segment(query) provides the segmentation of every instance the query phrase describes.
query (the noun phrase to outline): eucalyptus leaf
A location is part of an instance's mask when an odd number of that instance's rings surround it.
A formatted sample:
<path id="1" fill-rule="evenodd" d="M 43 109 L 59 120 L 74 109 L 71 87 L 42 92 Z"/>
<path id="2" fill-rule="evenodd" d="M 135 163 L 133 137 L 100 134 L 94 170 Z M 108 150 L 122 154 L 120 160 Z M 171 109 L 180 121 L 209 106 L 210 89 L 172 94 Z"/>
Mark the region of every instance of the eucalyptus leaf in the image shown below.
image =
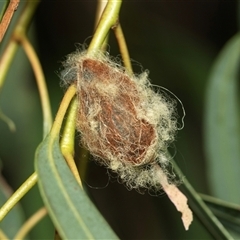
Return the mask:
<path id="1" fill-rule="evenodd" d="M 220 221 L 228 231 L 232 234 L 234 238 L 240 239 L 240 205 L 235 204 L 223 201 L 223 200 L 212 197 L 207 195 L 201 194 L 201 197 L 214 214 Z"/>
<path id="2" fill-rule="evenodd" d="M 205 120 L 205 145 L 207 157 L 208 179 L 213 195 L 224 200 L 231 202 L 239 203 L 240 197 L 239 185 L 240 179 L 240 136 L 239 95 L 238 88 L 240 64 L 240 32 L 227 42 L 227 43 L 217 58 L 212 69 L 207 90 Z"/>
<path id="3" fill-rule="evenodd" d="M 183 188 L 186 193 L 187 199 L 188 197 L 189 204 L 192 209 L 194 213 L 201 221 L 205 227 L 205 229 L 209 231 L 214 238 L 215 239 L 224 239 L 229 240 L 233 239 L 229 232 L 226 230 L 222 224 L 216 217 L 203 201 L 199 195 L 185 177 L 183 184 Z M 175 171 L 177 175 L 183 179 L 183 175 L 181 170 L 178 166 L 173 160 L 172 163 Z"/>
<path id="4" fill-rule="evenodd" d="M 51 134 L 39 146 L 36 153 L 35 165 L 39 180 L 38 180 L 40 192 L 42 196 L 51 218 L 60 235 L 64 239 L 118 239 L 118 238 L 83 190 L 82 190 L 71 172 L 62 155 L 60 150 L 58 137 L 51 137 Z"/>

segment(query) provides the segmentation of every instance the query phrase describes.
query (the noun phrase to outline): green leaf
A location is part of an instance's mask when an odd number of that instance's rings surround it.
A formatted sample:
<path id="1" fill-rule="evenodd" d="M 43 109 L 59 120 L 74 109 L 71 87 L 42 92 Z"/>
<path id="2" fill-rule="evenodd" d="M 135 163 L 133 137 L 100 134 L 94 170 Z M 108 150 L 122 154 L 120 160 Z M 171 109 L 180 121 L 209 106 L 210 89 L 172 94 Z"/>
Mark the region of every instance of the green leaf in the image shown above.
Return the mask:
<path id="1" fill-rule="evenodd" d="M 239 239 L 240 239 L 240 207 L 239 205 L 223 201 L 223 200 L 206 195 L 202 194 L 200 196 L 215 215 L 221 222 L 228 231 L 232 234 L 234 238 Z"/>
<path id="2" fill-rule="evenodd" d="M 40 191 L 51 218 L 60 235 L 64 239 L 118 239 L 118 238 L 85 193 L 80 187 L 68 167 L 62 155 L 60 150 L 58 137 L 52 138 L 50 134 L 39 146 L 36 153 L 35 165 L 39 180 L 38 180 Z"/>
<path id="3" fill-rule="evenodd" d="M 205 120 L 205 146 L 207 157 L 208 176 L 210 183 L 212 193 L 217 197 L 226 200 L 226 201 L 239 203 L 240 195 L 239 187 L 240 177 L 240 131 L 239 102 L 238 87 L 240 68 L 240 33 L 238 33 L 227 43 L 217 58 L 212 69 L 207 90 Z"/>
<path id="4" fill-rule="evenodd" d="M 8 215 L 4 217 L 4 218 L 0 223 L 0 229 L 11 239 L 12 239 L 21 227 L 25 220 L 24 221 L 24 216 L 22 208 L 19 203 L 8 213 Z M 8 199 L 12 194 L 12 190 L 11 189 L 6 182 L 2 176 L 0 176 L 0 206 L 2 206 Z"/>
<path id="5" fill-rule="evenodd" d="M 194 213 L 202 223 L 203 224 L 205 228 L 214 238 L 215 239 L 224 239 L 228 240 L 233 239 L 229 232 L 226 230 L 222 224 L 216 217 L 203 201 L 199 195 L 188 181 L 184 176 L 181 170 L 175 162 L 176 161 L 172 161 L 173 167 L 176 174 L 182 179 L 184 179 L 183 184 L 183 191 L 187 198 L 188 198 L 189 204 Z"/>

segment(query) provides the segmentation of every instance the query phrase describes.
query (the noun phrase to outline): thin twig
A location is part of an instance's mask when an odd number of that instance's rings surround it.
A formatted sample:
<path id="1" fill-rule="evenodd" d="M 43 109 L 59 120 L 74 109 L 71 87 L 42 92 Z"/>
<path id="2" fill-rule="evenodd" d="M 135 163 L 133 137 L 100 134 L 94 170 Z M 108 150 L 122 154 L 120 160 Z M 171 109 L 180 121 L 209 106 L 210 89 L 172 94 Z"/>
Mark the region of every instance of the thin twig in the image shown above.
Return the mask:
<path id="1" fill-rule="evenodd" d="M 9 25 L 13 15 L 15 11 L 16 11 L 20 0 L 10 0 L 9 4 L 7 8 L 0 24 L 0 42 L 1 42 Z"/>
<path id="2" fill-rule="evenodd" d="M 98 25 L 103 12 L 107 4 L 107 1 L 105 0 L 98 0 L 97 8 L 96 12 L 95 23 L 95 29 L 96 29 Z"/>
<path id="3" fill-rule="evenodd" d="M 63 120 L 69 105 L 76 92 L 76 87 L 74 84 L 70 86 L 64 96 L 59 109 L 55 118 L 51 131 L 51 135 L 54 137 L 59 135 L 61 128 Z"/>
<path id="4" fill-rule="evenodd" d="M 35 171 L 20 187 L 16 190 L 3 206 L 1 207 L 0 212 L 0 222 L 7 214 L 20 200 L 36 183 L 37 181 L 37 174 Z"/>
<path id="5" fill-rule="evenodd" d="M 68 113 L 62 136 L 60 143 L 60 145 L 61 151 L 68 165 L 80 186 L 82 187 L 82 183 L 75 162 L 73 158 L 74 154 L 75 127 L 76 118 L 77 110 L 77 101 L 75 97 L 72 101 L 68 111 Z"/>
<path id="6" fill-rule="evenodd" d="M 13 239 L 19 239 L 17 240 L 24 239 L 24 238 L 29 232 L 41 219 L 47 215 L 47 211 L 46 207 L 42 207 L 36 212 L 22 225 L 20 229 L 17 233 Z"/>
<path id="7" fill-rule="evenodd" d="M 95 25 L 95 29 L 97 29 L 97 27 L 101 19 L 103 13 L 105 9 L 108 2 L 109 1 L 103 0 L 98 0 L 97 8 L 96 12 Z M 108 32 L 100 49 L 103 51 L 105 51 L 107 47 L 109 36 L 109 32 Z"/>
<path id="8" fill-rule="evenodd" d="M 121 23 L 117 23 L 113 28 L 115 35 L 116 38 L 119 46 L 120 51 L 123 61 L 124 65 L 130 74 L 134 73 L 133 72 L 132 67 L 128 50 L 124 35 L 120 24 Z"/>
<path id="9" fill-rule="evenodd" d="M 3 229 L 0 229 L 0 239 L 3 240 L 9 240 L 9 239 L 6 234 L 1 230 Z"/>
<path id="10" fill-rule="evenodd" d="M 23 47 L 31 64 L 32 68 L 34 72 L 39 92 L 40 96 L 43 114 L 43 138 L 48 134 L 51 128 L 52 124 L 52 116 L 51 109 L 48 92 L 44 75 L 40 62 L 34 49 L 26 36 L 22 34 L 22 35 L 19 36 L 19 40 Z"/>
<path id="11" fill-rule="evenodd" d="M 0 110 L 0 119 L 7 124 L 10 130 L 10 131 L 15 132 L 16 130 L 16 126 L 14 122 L 7 116 L 3 113 L 1 109 Z"/>
<path id="12" fill-rule="evenodd" d="M 18 48 L 18 43 L 15 41 L 10 41 L 5 49 L 5 50 L 0 59 L 0 92 L 2 88 L 6 78 L 7 73 L 9 69 L 15 54 Z"/>
<path id="13" fill-rule="evenodd" d="M 38 0 L 31 1 L 29 0 L 24 8 L 18 20 L 10 40 L 7 46 L 0 59 L 0 91 L 2 87 L 8 71 L 10 67 L 16 53 L 19 45 L 15 37 L 17 35 L 25 34 L 29 25 L 30 25 L 31 20 L 36 8 L 40 1 Z"/>
<path id="14" fill-rule="evenodd" d="M 101 48 L 108 33 L 111 27 L 117 22 L 120 8 L 122 1 L 118 0 L 118 1 L 113 0 L 109 0 L 106 7 L 105 8 L 98 25 L 88 49 L 88 53 L 92 52 L 93 51 L 101 49 Z"/>

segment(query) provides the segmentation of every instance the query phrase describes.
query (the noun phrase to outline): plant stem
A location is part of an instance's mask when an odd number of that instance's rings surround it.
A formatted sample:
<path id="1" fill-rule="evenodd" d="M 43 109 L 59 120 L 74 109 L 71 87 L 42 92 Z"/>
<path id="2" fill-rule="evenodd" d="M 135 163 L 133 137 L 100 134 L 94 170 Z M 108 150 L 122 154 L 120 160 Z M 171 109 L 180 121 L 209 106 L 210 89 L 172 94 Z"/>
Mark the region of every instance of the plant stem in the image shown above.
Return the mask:
<path id="1" fill-rule="evenodd" d="M 10 23 L 14 13 L 18 6 L 20 0 L 10 0 L 9 4 L 5 12 L 0 24 L 0 42 L 1 42 Z"/>
<path id="2" fill-rule="evenodd" d="M 12 132 L 16 131 L 16 127 L 14 122 L 7 116 L 3 113 L 1 109 L 0 110 L 0 119 L 7 124 L 11 132 L 12 130 Z"/>
<path id="3" fill-rule="evenodd" d="M 187 196 L 189 200 L 189 204 L 193 211 L 199 218 L 204 225 L 205 227 L 214 238 L 215 239 L 220 239 L 233 240 L 233 238 L 232 237 L 220 222 L 214 215 L 212 212 L 203 201 L 199 195 L 187 180 L 188 179 L 184 178 L 183 184 L 186 195 Z M 174 161 L 172 161 L 173 166 L 175 171 L 179 177 L 183 178 L 183 174 L 180 169 Z"/>
<path id="4" fill-rule="evenodd" d="M 99 23 L 104 10 L 105 9 L 108 2 L 103 0 L 98 0 L 97 8 L 96 13 L 95 25 L 94 29 L 95 31 Z M 107 44 L 108 44 L 109 32 L 108 32 L 100 49 L 100 50 L 104 52 L 105 50 L 106 52 Z"/>
<path id="5" fill-rule="evenodd" d="M 115 35 L 116 38 L 119 46 L 120 51 L 123 61 L 124 65 L 130 74 L 134 73 L 133 72 L 132 67 L 128 50 L 124 35 L 121 26 L 119 22 L 116 27 L 113 28 Z"/>
<path id="6" fill-rule="evenodd" d="M 37 174 L 35 171 L 20 187 L 16 190 L 3 206 L 1 207 L 0 212 L 0 222 L 7 214 L 20 200 L 36 183 L 37 181 Z"/>
<path id="7" fill-rule="evenodd" d="M 10 40 L 1 58 L 0 59 L 0 91 L 2 87 L 7 73 L 10 67 L 11 63 L 18 48 L 18 43 L 14 36 L 18 35 L 25 34 L 28 27 L 29 27 L 31 20 L 36 8 L 40 1 L 38 0 L 33 0 L 35 1 L 28 0 L 24 9 L 23 10 L 22 14 L 20 16 L 12 35 Z"/>
<path id="8" fill-rule="evenodd" d="M 24 9 L 20 17 L 18 22 L 17 23 L 16 28 L 14 30 L 13 35 L 17 33 L 19 34 L 22 33 L 26 33 L 27 30 L 31 22 L 33 15 L 34 14 L 37 7 L 40 2 L 40 0 L 36 0 L 32 1 L 33 0 L 28 0 Z"/>
<path id="9" fill-rule="evenodd" d="M 15 41 L 10 41 L 5 50 L 3 54 L 0 59 L 0 92 L 1 90 L 3 85 L 6 78 L 7 73 L 10 67 L 12 61 L 15 55 L 18 48 L 18 43 Z"/>
<path id="10" fill-rule="evenodd" d="M 76 179 L 82 188 L 82 185 L 80 177 L 75 162 L 73 158 L 74 154 L 74 148 L 75 130 L 75 126 L 77 111 L 77 100 L 75 97 L 72 101 L 68 111 L 68 114 L 62 135 L 61 142 L 60 140 L 60 145 L 61 151 L 68 165 Z"/>
<path id="11" fill-rule="evenodd" d="M 43 138 L 48 134 L 51 128 L 52 124 L 52 116 L 51 109 L 48 92 L 44 75 L 40 62 L 34 49 L 31 44 L 28 40 L 24 33 L 23 35 L 19 35 L 19 40 L 23 47 L 25 51 L 33 69 L 38 87 L 39 92 L 40 96 L 43 114 Z"/>
<path id="12" fill-rule="evenodd" d="M 119 0 L 109 0 L 107 5 L 105 8 L 98 25 L 88 49 L 88 53 L 92 51 L 94 52 L 95 51 L 101 49 L 101 48 L 108 33 L 111 27 L 115 25 L 118 20 L 118 18 L 120 7 L 122 2 Z"/>
<path id="13" fill-rule="evenodd" d="M 62 134 L 61 143 L 61 148 L 62 152 L 64 152 L 66 151 L 73 155 L 74 153 L 74 142 L 75 130 L 75 126 L 77 110 L 77 101 L 75 97 L 72 101 L 70 106 L 68 110 L 68 113 L 65 126 Z"/>
<path id="14" fill-rule="evenodd" d="M 98 0 L 96 13 L 95 19 L 95 23 L 94 25 L 96 30 L 97 25 L 98 25 L 103 12 L 107 4 L 107 1 L 102 0 Z"/>
<path id="15" fill-rule="evenodd" d="M 20 229 L 15 236 L 14 239 L 24 239 L 24 238 L 28 233 L 41 219 L 47 215 L 47 209 L 44 207 L 42 207 L 36 212 L 22 225 Z"/>
<path id="16" fill-rule="evenodd" d="M 3 240 L 9 240 L 9 239 L 4 232 L 0 229 L 0 239 Z"/>
<path id="17" fill-rule="evenodd" d="M 53 137 L 57 136 L 59 135 L 63 120 L 66 112 L 70 103 L 76 92 L 76 87 L 75 85 L 71 85 L 68 89 L 64 96 L 59 109 L 55 118 L 52 129 L 51 128 L 51 133 Z"/>

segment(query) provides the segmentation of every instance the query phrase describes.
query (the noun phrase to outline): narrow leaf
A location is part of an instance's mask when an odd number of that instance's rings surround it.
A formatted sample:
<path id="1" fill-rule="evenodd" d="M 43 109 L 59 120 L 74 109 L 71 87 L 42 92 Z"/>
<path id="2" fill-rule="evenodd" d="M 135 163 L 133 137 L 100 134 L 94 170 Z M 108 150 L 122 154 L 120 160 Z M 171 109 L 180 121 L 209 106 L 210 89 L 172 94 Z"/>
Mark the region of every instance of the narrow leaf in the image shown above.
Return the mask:
<path id="1" fill-rule="evenodd" d="M 231 232 L 232 231 L 235 235 L 233 236 L 238 236 L 237 239 L 240 239 L 240 205 L 230 203 L 207 195 L 202 194 L 200 195 L 209 208 L 210 208 L 215 215 L 221 222 L 225 227 L 227 229 Z"/>
<path id="2" fill-rule="evenodd" d="M 177 164 L 173 161 L 172 162 L 173 166 L 176 173 L 181 179 L 184 179 L 183 184 L 183 188 L 187 198 L 188 198 L 189 204 L 195 215 L 198 217 L 205 227 L 214 238 L 215 239 L 222 239 L 231 240 L 233 239 L 229 232 L 227 231 L 221 223 L 207 206 L 203 201 L 199 195 L 184 176 Z"/>
<path id="3" fill-rule="evenodd" d="M 35 165 L 39 180 L 38 180 L 40 191 L 51 218 L 60 235 L 64 239 L 118 239 L 118 238 L 101 215 L 85 193 L 80 187 L 68 167 L 61 153 L 59 145 L 59 139 L 49 136 L 41 143 L 36 153 Z"/>
<path id="4" fill-rule="evenodd" d="M 239 203 L 240 197 L 239 185 L 240 179 L 240 132 L 239 101 L 238 88 L 240 64 L 240 32 L 228 42 L 219 55 L 212 69 L 207 90 L 205 120 L 205 144 L 207 159 L 208 176 L 212 192 L 215 196 L 230 202 Z"/>

